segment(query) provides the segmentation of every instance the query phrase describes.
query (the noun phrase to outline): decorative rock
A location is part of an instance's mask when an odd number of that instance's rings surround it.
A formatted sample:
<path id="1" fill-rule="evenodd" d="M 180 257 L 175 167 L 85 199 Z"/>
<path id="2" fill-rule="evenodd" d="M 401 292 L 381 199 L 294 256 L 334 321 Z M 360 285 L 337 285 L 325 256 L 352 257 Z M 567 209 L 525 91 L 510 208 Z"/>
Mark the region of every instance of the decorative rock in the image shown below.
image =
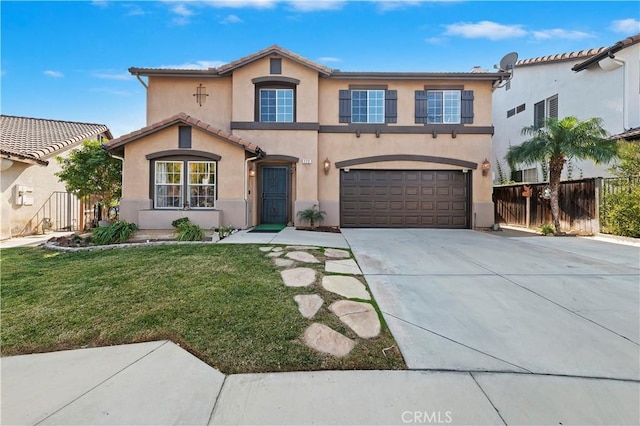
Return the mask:
<path id="1" fill-rule="evenodd" d="M 343 260 L 327 260 L 325 263 L 325 270 L 326 272 L 346 274 L 357 275 L 362 275 L 361 271 L 354 259 L 347 259 Z"/>
<path id="2" fill-rule="evenodd" d="M 322 298 L 319 295 L 314 294 L 310 295 L 297 295 L 293 298 L 298 305 L 298 309 L 303 317 L 310 319 L 315 315 L 320 308 L 324 302 Z"/>
<path id="3" fill-rule="evenodd" d="M 312 254 L 305 252 L 298 251 L 294 251 L 286 254 L 286 257 L 294 260 L 306 263 L 319 263 L 319 260 L 312 255 Z"/>
<path id="4" fill-rule="evenodd" d="M 288 267 L 292 265 L 293 265 L 294 262 L 292 260 L 280 258 L 275 258 L 273 259 L 276 266 L 283 267 Z"/>
<path id="5" fill-rule="evenodd" d="M 330 305 L 329 309 L 338 316 L 340 320 L 352 329 L 359 337 L 366 338 L 371 338 L 376 336 L 380 333 L 381 327 L 377 313 L 372 305 L 367 303 L 342 300 L 337 301 Z"/>
<path id="6" fill-rule="evenodd" d="M 364 285 L 354 277 L 334 275 L 335 276 L 324 276 L 322 280 L 322 286 L 327 290 L 347 298 L 354 298 L 367 300 L 371 300 L 371 296 Z"/>
<path id="7" fill-rule="evenodd" d="M 354 341 L 345 336 L 322 324 L 316 323 L 312 323 L 305 331 L 303 338 L 303 340 L 307 346 L 320 352 L 327 353 L 339 357 L 345 356 L 352 350 L 355 345 Z"/>
<path id="8" fill-rule="evenodd" d="M 308 268 L 294 268 L 292 269 L 288 269 L 280 272 L 285 285 L 289 287 L 306 287 L 314 283 L 316 278 L 316 271 L 312 269 Z"/>
<path id="9" fill-rule="evenodd" d="M 319 250 L 319 247 L 311 246 L 301 246 L 297 245 L 299 246 L 286 246 L 286 249 L 289 250 Z"/>
<path id="10" fill-rule="evenodd" d="M 259 250 L 263 252 L 267 252 L 271 251 L 273 247 L 260 247 Z"/>
<path id="11" fill-rule="evenodd" d="M 330 248 L 326 248 L 324 252 L 325 256 L 333 258 L 349 258 L 351 257 L 349 252 L 345 250 L 336 249 Z"/>
<path id="12" fill-rule="evenodd" d="M 281 247 L 276 247 L 271 251 L 275 252 L 279 252 L 283 251 L 283 248 Z"/>
<path id="13" fill-rule="evenodd" d="M 283 253 L 279 252 L 271 252 L 265 255 L 268 257 L 278 257 Z"/>

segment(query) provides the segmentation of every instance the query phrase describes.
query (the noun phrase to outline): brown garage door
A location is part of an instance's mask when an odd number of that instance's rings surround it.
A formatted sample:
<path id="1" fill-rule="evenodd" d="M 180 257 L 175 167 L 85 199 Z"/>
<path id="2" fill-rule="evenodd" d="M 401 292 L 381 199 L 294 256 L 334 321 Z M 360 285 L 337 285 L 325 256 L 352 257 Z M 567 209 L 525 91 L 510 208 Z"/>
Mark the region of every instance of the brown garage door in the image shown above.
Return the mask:
<path id="1" fill-rule="evenodd" d="M 460 171 L 436 170 L 352 170 L 347 172 L 341 169 L 340 182 L 340 207 L 342 227 L 412 227 L 435 228 L 469 228 L 469 198 L 467 174 Z"/>

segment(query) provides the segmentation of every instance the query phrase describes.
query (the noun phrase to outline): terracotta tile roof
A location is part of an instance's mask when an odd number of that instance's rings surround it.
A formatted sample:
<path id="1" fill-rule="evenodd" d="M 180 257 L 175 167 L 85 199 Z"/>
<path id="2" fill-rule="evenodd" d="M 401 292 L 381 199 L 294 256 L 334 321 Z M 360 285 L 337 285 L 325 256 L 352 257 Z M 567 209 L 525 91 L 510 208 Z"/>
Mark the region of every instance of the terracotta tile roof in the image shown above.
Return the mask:
<path id="1" fill-rule="evenodd" d="M 634 127 L 636 128 L 631 128 L 621 133 L 614 135 L 611 136 L 610 139 L 614 139 L 635 140 L 640 139 L 640 127 Z"/>
<path id="2" fill-rule="evenodd" d="M 519 60 L 515 63 L 515 67 L 522 66 L 533 65 L 556 62 L 569 61 L 573 61 L 581 59 L 585 59 L 589 60 L 599 55 L 605 55 L 612 51 L 617 51 L 636 43 L 640 41 L 640 33 L 618 42 L 612 46 L 608 47 L 602 47 L 556 54 Z M 582 64 L 578 64 L 574 68 L 578 67 Z"/>
<path id="3" fill-rule="evenodd" d="M 640 33 L 633 36 L 628 37 L 607 48 L 606 48 L 584 61 L 572 67 L 572 70 L 578 72 L 588 68 L 591 64 L 596 63 L 608 56 L 615 57 L 615 53 L 630 46 L 640 42 Z"/>
<path id="4" fill-rule="evenodd" d="M 260 147 L 250 142 L 229 133 L 185 113 L 182 112 L 173 116 L 112 140 L 108 142 L 105 146 L 108 151 L 112 151 L 126 144 L 154 133 L 158 131 L 175 125 L 181 123 L 190 125 L 200 130 L 242 147 L 247 151 L 258 154 L 263 152 Z"/>
<path id="5" fill-rule="evenodd" d="M 273 45 L 267 48 L 224 65 L 217 68 L 218 74 L 225 74 L 235 69 L 257 60 L 275 53 L 306 66 L 316 70 L 320 73 L 326 75 L 330 75 L 333 70 L 325 66 L 312 61 L 281 47 L 277 45 Z"/>
<path id="6" fill-rule="evenodd" d="M 22 160 L 32 161 L 44 165 L 49 163 L 41 158 L 56 153 L 56 152 L 87 139 L 102 135 L 108 138 L 112 137 L 110 131 L 106 125 L 100 124 L 33 118 L 4 115 L 0 115 L 0 153 L 4 158 L 12 156 Z"/>

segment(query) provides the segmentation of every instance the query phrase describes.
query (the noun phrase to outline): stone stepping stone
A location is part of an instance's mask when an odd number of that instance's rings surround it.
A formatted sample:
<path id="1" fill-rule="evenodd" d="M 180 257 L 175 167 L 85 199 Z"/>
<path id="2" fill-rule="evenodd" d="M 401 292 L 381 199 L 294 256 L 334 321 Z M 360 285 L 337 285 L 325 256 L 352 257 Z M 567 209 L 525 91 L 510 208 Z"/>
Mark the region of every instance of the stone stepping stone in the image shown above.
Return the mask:
<path id="1" fill-rule="evenodd" d="M 337 301 L 330 305 L 329 309 L 338 316 L 340 320 L 354 331 L 360 338 L 371 338 L 379 335 L 381 328 L 380 322 L 377 313 L 372 305 L 367 303 L 343 300 Z"/>
<path id="2" fill-rule="evenodd" d="M 263 252 L 267 252 L 271 251 L 273 247 L 260 247 L 259 250 Z"/>
<path id="3" fill-rule="evenodd" d="M 272 257 L 277 257 L 281 256 L 282 253 L 280 252 L 269 252 L 271 253 L 267 253 L 266 256 L 269 257 L 274 258 Z"/>
<path id="4" fill-rule="evenodd" d="M 325 263 L 325 272 L 357 275 L 362 275 L 361 271 L 354 259 L 346 259 L 344 260 L 327 260 Z"/>
<path id="5" fill-rule="evenodd" d="M 283 250 L 283 248 L 281 247 L 276 247 L 271 251 L 276 252 L 282 252 Z"/>
<path id="6" fill-rule="evenodd" d="M 330 327 L 317 323 L 312 323 L 305 331 L 303 338 L 304 343 L 309 347 L 320 352 L 340 357 L 346 356 L 352 350 L 355 345 L 354 341 L 330 328 Z"/>
<path id="7" fill-rule="evenodd" d="M 294 260 L 306 263 L 319 263 L 319 260 L 311 254 L 306 252 L 298 251 L 295 251 L 291 252 L 287 252 L 286 257 Z"/>
<path id="8" fill-rule="evenodd" d="M 304 318 L 310 319 L 313 318 L 324 302 L 322 298 L 319 295 L 314 294 L 310 295 L 297 295 L 293 298 L 298 305 L 298 309 Z"/>
<path id="9" fill-rule="evenodd" d="M 283 267 L 288 267 L 293 265 L 294 263 L 292 260 L 280 258 L 275 258 L 273 259 L 276 266 Z"/>
<path id="10" fill-rule="evenodd" d="M 286 249 L 289 250 L 319 250 L 319 247 L 311 246 L 301 246 L 298 245 L 294 246 L 286 246 Z"/>
<path id="11" fill-rule="evenodd" d="M 294 268 L 292 269 L 288 269 L 280 272 L 285 285 L 288 287 L 306 287 L 314 283 L 316 278 L 316 271 L 310 268 Z"/>
<path id="12" fill-rule="evenodd" d="M 371 297 L 364 284 L 355 278 L 355 277 L 334 275 L 332 276 L 324 276 L 322 280 L 322 286 L 327 290 L 347 298 L 354 298 L 366 300 L 371 300 Z"/>
<path id="13" fill-rule="evenodd" d="M 349 252 L 344 250 L 330 248 L 326 248 L 324 252 L 325 256 L 333 258 L 349 258 L 351 257 Z"/>

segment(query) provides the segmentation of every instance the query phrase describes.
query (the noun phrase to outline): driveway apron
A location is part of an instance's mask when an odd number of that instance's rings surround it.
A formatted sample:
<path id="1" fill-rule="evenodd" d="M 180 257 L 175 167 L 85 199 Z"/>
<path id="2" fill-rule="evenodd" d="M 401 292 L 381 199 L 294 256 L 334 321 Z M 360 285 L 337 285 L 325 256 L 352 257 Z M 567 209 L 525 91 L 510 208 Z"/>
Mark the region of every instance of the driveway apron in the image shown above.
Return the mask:
<path id="1" fill-rule="evenodd" d="M 386 229 L 342 229 L 343 234 L 348 241 L 388 325 L 397 341 L 410 369 L 530 373 L 627 380 L 640 380 L 640 248 L 584 239 L 534 236 L 506 238 L 493 233 L 485 233 L 468 230 Z"/>

